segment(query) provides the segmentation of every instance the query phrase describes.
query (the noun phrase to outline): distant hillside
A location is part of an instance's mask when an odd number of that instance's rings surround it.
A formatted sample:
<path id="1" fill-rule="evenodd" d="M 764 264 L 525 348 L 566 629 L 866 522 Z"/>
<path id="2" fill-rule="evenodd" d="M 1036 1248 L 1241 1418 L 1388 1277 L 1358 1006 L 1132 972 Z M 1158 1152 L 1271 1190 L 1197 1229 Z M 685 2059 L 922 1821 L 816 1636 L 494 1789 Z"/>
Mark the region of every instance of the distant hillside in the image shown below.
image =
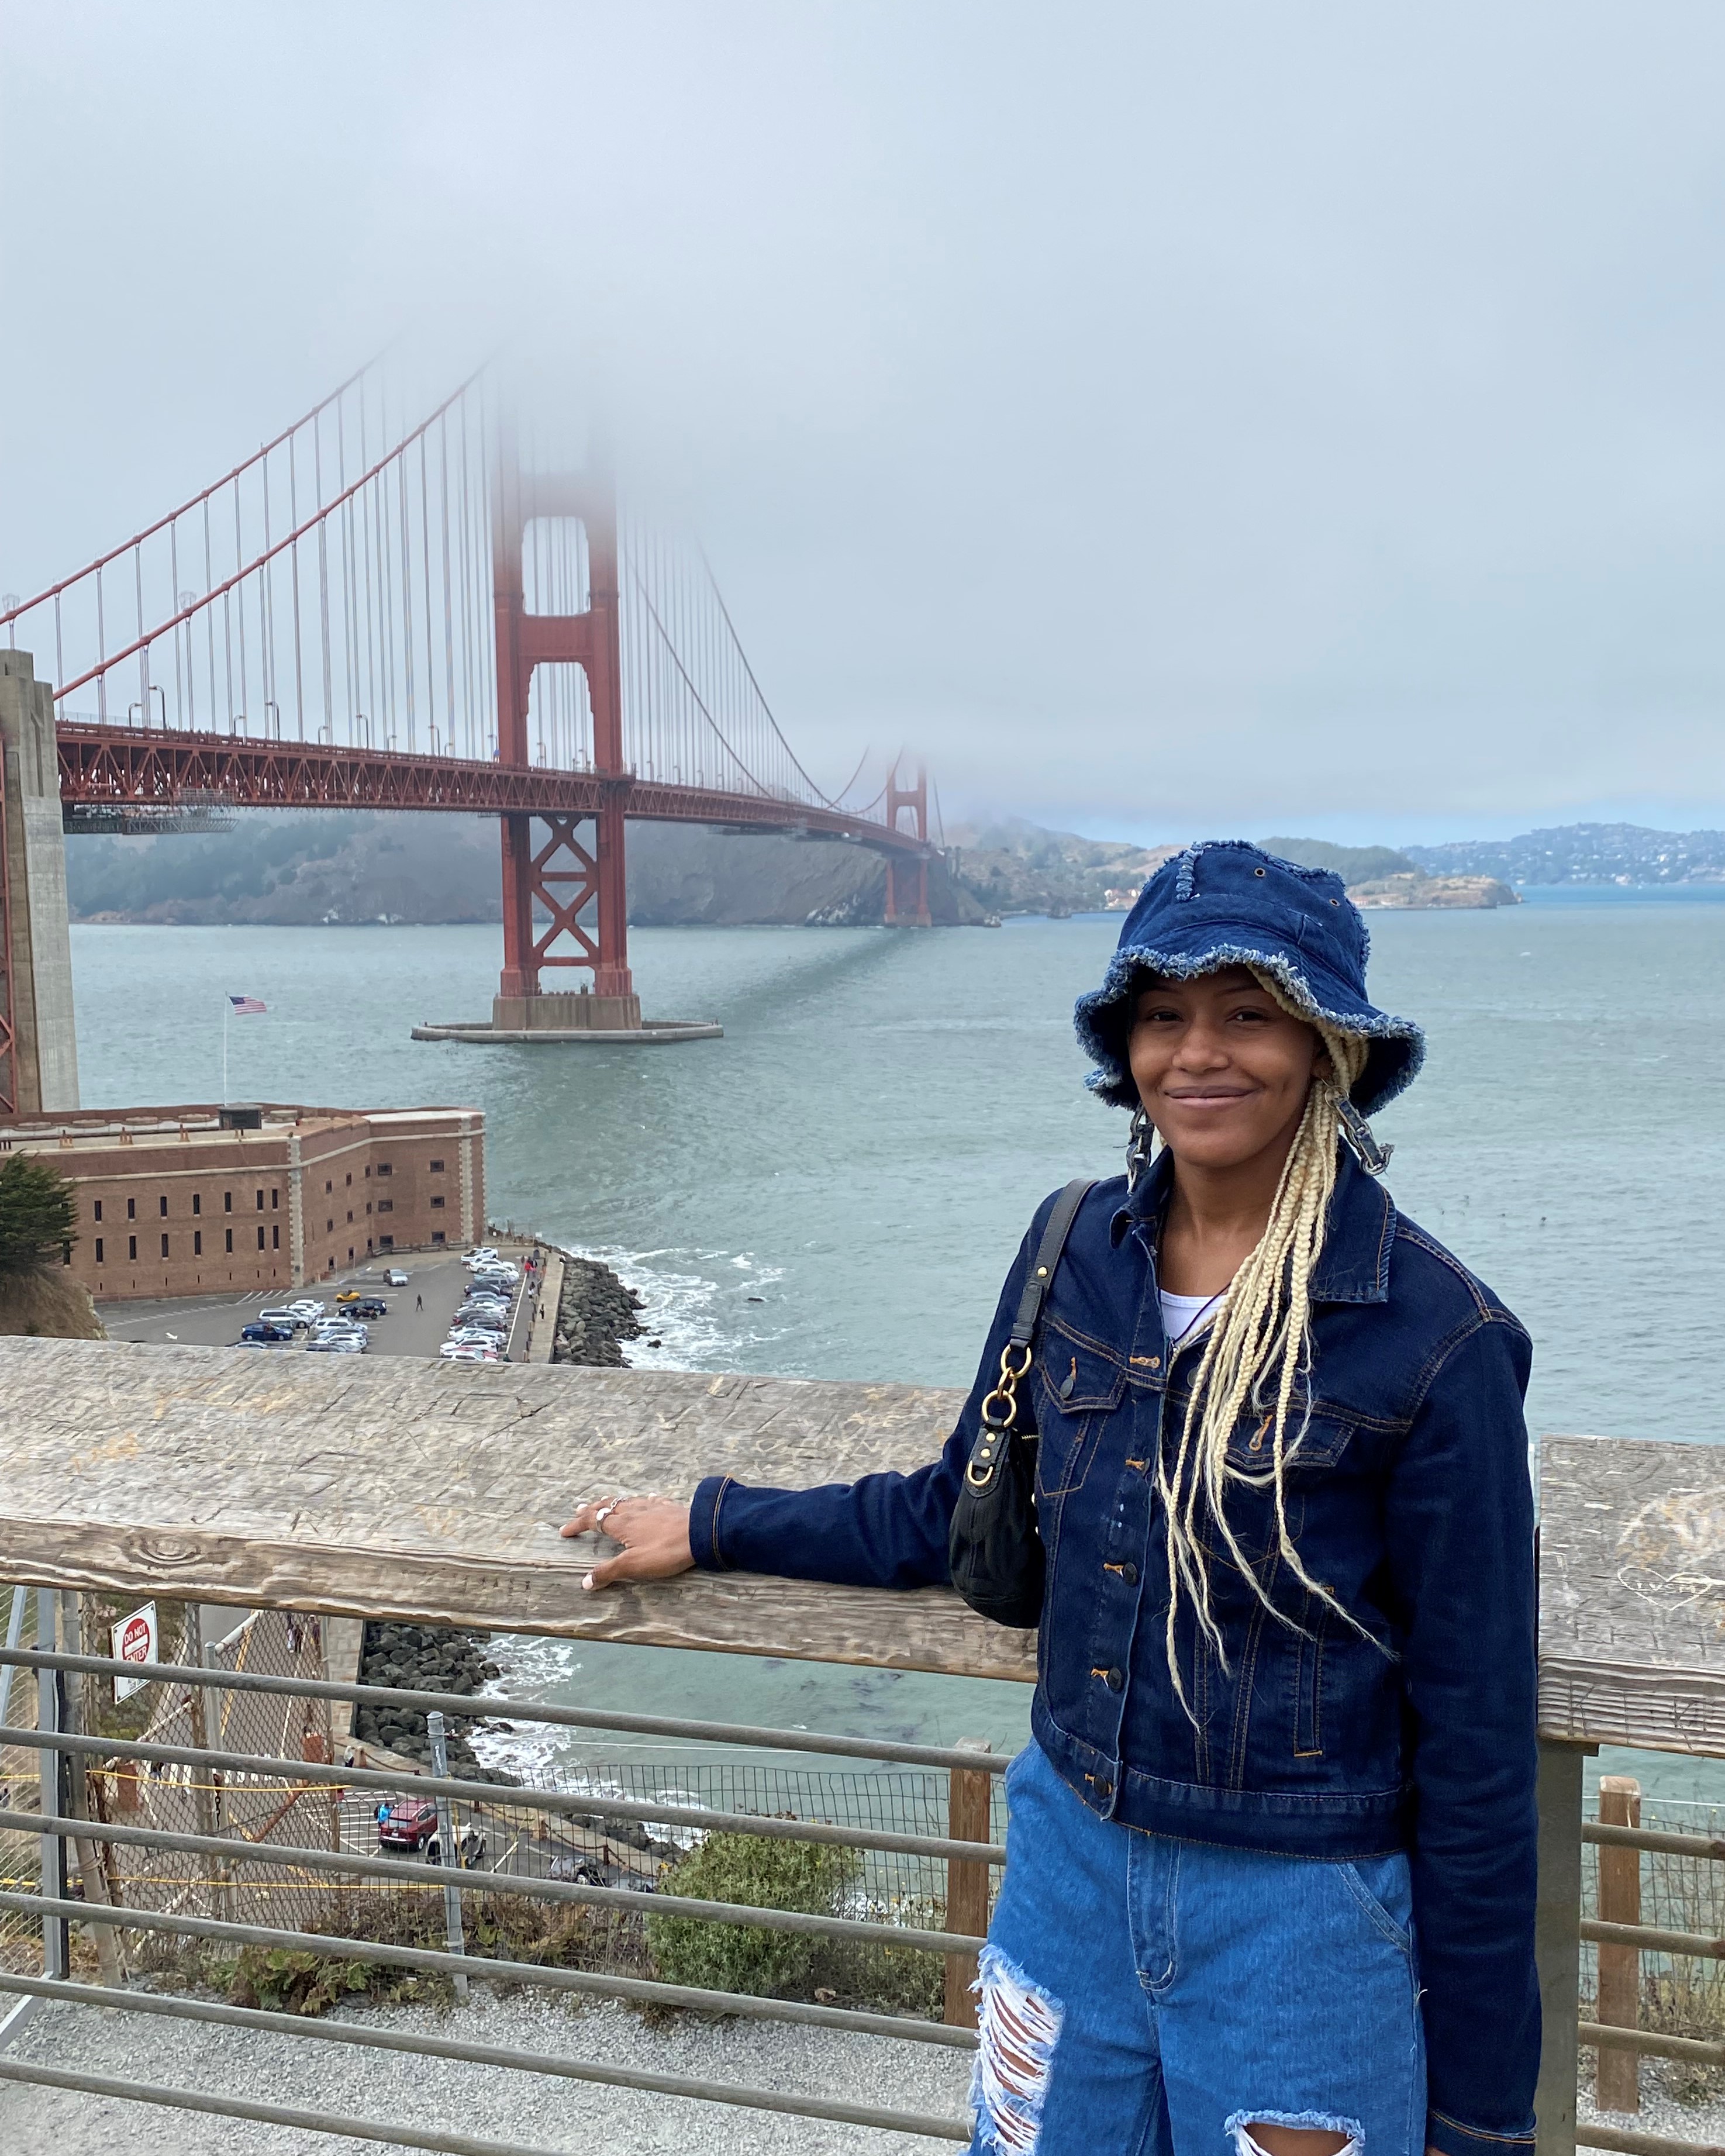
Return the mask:
<path id="1" fill-rule="evenodd" d="M 440 924 L 501 921 L 497 820 L 463 815 L 352 814 L 239 818 L 233 830 L 168 837 L 70 836 L 66 847 L 69 895 L 74 919 L 187 924 L 357 925 L 378 923 Z M 643 925 L 868 924 L 884 919 L 886 870 L 880 855 L 851 844 L 716 833 L 697 827 L 639 824 L 629 827 L 628 889 L 630 921 Z M 930 911 L 941 924 L 979 925 L 989 911 L 935 862 L 930 873 Z"/>
<path id="2" fill-rule="evenodd" d="M 1470 841 L 1405 849 L 1409 860 L 1432 875 L 1484 875 L 1532 886 L 1615 883 L 1631 885 L 1725 881 L 1725 832 L 1703 830 L 1681 834 L 1624 824 L 1582 824 L 1533 831 L 1509 839 Z"/>
<path id="3" fill-rule="evenodd" d="M 1418 865 L 1409 855 L 1384 846 L 1348 847 L 1308 839 L 1273 837 L 1260 841 L 1266 851 L 1304 867 L 1328 870 L 1341 875 L 1347 885 L 1351 886 L 1414 872 Z"/>
<path id="4" fill-rule="evenodd" d="M 74 919 L 182 923 L 337 924 L 495 922 L 501 918 L 496 819 L 453 814 L 311 814 L 239 817 L 233 830 L 160 837 L 72 836 L 67 842 L 68 885 Z M 1364 904 L 1399 906 L 1512 903 L 1512 885 L 1725 882 L 1725 833 L 1668 834 L 1629 825 L 1579 824 L 1497 840 L 1392 850 L 1282 836 L 1263 841 L 1268 850 L 1306 865 L 1335 870 Z M 639 925 L 877 925 L 884 916 L 886 870 L 879 855 L 848 844 L 722 833 L 691 826 L 639 824 L 629 827 L 629 919 Z M 949 828 L 945 860 L 931 866 L 931 907 L 937 922 L 974 925 L 1004 915 L 1122 911 L 1176 844 L 1142 847 L 1086 838 L 1016 819 Z"/>

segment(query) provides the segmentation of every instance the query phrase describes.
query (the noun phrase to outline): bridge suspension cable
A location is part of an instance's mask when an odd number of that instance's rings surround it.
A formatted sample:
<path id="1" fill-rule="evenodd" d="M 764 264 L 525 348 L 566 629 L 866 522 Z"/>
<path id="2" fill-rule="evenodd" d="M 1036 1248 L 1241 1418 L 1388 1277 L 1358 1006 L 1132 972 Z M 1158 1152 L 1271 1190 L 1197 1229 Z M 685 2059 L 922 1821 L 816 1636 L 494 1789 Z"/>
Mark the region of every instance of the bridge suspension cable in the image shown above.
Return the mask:
<path id="1" fill-rule="evenodd" d="M 61 718 L 111 727 L 485 764 L 500 761 L 495 606 L 498 490 L 533 486 L 519 466 L 514 422 L 485 369 L 410 420 L 408 391 L 382 362 L 372 362 L 215 482 L 71 575 L 0 613 L 0 627 L 51 674 Z M 868 819 L 886 788 L 864 810 L 844 807 L 863 765 L 835 796 L 823 790 L 788 741 L 756 675 L 703 551 L 625 508 L 616 524 L 624 764 L 640 781 Z M 579 616 L 591 603 L 588 534 L 579 517 L 547 514 L 521 520 L 520 603 L 526 614 Z M 536 663 L 527 692 L 526 760 L 552 772 L 595 771 L 594 714 L 581 665 Z"/>

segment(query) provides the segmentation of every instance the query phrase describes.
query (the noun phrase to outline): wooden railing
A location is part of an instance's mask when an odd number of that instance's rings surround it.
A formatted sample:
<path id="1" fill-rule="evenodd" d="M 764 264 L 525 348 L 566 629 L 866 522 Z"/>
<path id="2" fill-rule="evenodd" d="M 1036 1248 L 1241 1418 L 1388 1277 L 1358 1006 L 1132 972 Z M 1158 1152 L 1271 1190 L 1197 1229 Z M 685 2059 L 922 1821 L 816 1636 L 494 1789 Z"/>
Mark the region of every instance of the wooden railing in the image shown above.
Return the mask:
<path id="1" fill-rule="evenodd" d="M 942 1389 L 531 1365 L 467 1368 L 428 1362 L 240 1357 L 217 1350 L 64 1342 L 0 1341 L 0 1580 L 312 1611 L 1032 1681 L 1034 1637 L 986 1625 L 944 1589 L 897 1594 L 705 1573 L 592 1598 L 579 1585 L 596 1548 L 559 1538 L 558 1526 L 583 1496 L 639 1489 L 689 1494 L 705 1473 L 799 1487 L 925 1463 L 946 1439 L 961 1396 Z M 1583 1825 L 1584 1763 L 1604 1743 L 1724 1757 L 1725 1448 L 1564 1436 L 1541 1446 L 1541 1867 L 1538 1952 L 1547 2037 L 1538 2098 L 1540 2156 L 1571 2156 L 1577 2143 L 1621 2150 L 1687 2146 L 1576 2125 L 1577 2043 L 1697 2057 L 1688 2041 L 1579 2017 L 1580 1945 L 1717 1954 L 1720 1943 L 1582 1917 L 1583 1837 L 1635 1835 L 1635 1828 Z M 967 1880 L 953 1929 L 979 1928 L 987 1902 Z"/>

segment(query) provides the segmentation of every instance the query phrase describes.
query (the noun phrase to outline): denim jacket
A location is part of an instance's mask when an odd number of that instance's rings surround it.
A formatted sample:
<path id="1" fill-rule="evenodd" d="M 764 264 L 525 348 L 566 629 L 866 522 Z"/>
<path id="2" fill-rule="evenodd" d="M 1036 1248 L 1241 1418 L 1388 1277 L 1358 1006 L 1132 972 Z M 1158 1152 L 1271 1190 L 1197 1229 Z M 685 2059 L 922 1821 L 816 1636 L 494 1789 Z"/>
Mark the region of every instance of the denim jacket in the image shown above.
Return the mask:
<path id="1" fill-rule="evenodd" d="M 1159 1312 L 1155 1250 L 1172 1173 L 1164 1152 L 1129 1195 L 1122 1178 L 1092 1188 L 1076 1219 L 1047 1306 L 1033 1384 L 1038 1521 L 1048 1560 L 1032 1730 L 1060 1775 L 1098 1815 L 1156 1834 L 1332 1861 L 1409 1851 L 1428 2051 L 1429 2142 L 1450 2156 L 1481 2156 L 1530 2138 L 1541 2024 L 1534 1963 L 1536 1719 L 1533 1514 L 1522 1404 L 1531 1345 L 1514 1317 L 1343 1153 L 1312 1299 L 1314 1350 L 1306 1433 L 1286 1463 L 1287 1525 L 1308 1573 L 1331 1590 L 1352 1625 L 1300 1586 L 1279 1555 L 1269 1490 L 1230 1482 L 1227 1517 L 1286 1625 L 1269 1614 L 1212 1532 L 1209 1579 L 1228 1649 L 1224 1665 L 1180 1601 L 1175 1641 L 1191 1717 L 1176 1698 L 1166 1661 L 1167 1550 L 1153 1473 L 1158 1450 L 1177 1443 L 1198 1346 L 1170 1351 Z M 904 1589 L 944 1582 L 954 1497 L 1050 1200 L 1045 1202 L 1007 1279 L 974 1387 L 942 1455 L 924 1469 L 795 1493 L 745 1487 L 721 1476 L 701 1483 L 691 1517 L 694 1557 L 701 1566 Z M 1264 1418 L 1241 1420 L 1231 1444 L 1243 1469 L 1264 1465 Z"/>

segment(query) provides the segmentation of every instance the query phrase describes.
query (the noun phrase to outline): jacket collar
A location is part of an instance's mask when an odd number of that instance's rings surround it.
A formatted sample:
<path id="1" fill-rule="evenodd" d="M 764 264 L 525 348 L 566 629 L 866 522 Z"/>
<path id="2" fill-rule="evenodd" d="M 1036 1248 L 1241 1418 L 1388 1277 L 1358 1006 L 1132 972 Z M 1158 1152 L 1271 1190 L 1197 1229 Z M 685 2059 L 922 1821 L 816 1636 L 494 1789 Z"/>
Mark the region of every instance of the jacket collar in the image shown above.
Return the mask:
<path id="1" fill-rule="evenodd" d="M 1329 1209 L 1324 1241 L 1309 1287 L 1313 1301 L 1374 1302 L 1388 1300 L 1390 1253 L 1396 1231 L 1398 1214 L 1387 1190 L 1364 1173 L 1345 1145 L 1340 1148 L 1337 1180 Z M 1152 1240 L 1172 1189 L 1173 1163 L 1171 1154 L 1163 1147 L 1110 1220 L 1110 1242 L 1117 1249 L 1130 1231 L 1142 1222 Z"/>

